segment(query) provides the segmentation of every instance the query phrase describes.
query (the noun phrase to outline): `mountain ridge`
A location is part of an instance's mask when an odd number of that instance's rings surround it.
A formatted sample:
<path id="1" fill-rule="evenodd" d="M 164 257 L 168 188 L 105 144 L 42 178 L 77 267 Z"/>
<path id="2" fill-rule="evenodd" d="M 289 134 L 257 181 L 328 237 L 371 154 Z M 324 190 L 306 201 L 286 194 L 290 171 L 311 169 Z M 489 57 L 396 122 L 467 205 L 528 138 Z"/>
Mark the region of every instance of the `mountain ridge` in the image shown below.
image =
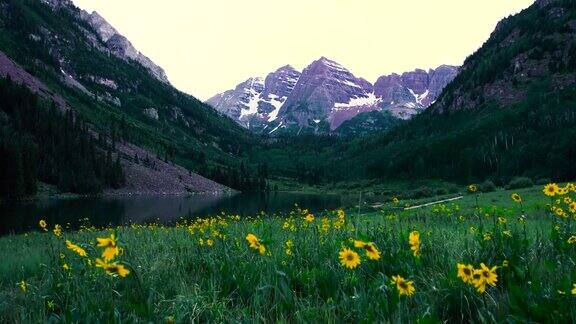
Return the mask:
<path id="1" fill-rule="evenodd" d="M 338 63 L 325 57 L 321 57 L 313 62 L 300 72 L 288 65 L 280 68 L 266 77 L 267 80 L 286 69 L 290 71 L 292 81 L 286 91 L 282 92 L 281 100 L 270 110 L 255 109 L 253 100 L 273 86 L 273 82 L 267 86 L 260 81 L 255 84 L 250 80 L 263 80 L 263 78 L 251 78 L 239 84 L 235 88 L 215 95 L 205 102 L 235 120 L 241 125 L 258 133 L 272 134 L 280 129 L 294 129 L 297 133 L 303 129 L 312 129 L 316 132 L 327 133 L 335 132 L 341 124 L 359 114 L 384 110 L 389 111 L 394 117 L 406 120 L 430 106 L 442 90 L 457 75 L 458 67 L 446 65 L 442 65 L 435 69 L 424 70 L 418 69 L 400 74 L 383 75 L 373 84 L 366 80 L 355 76 L 347 69 Z"/>

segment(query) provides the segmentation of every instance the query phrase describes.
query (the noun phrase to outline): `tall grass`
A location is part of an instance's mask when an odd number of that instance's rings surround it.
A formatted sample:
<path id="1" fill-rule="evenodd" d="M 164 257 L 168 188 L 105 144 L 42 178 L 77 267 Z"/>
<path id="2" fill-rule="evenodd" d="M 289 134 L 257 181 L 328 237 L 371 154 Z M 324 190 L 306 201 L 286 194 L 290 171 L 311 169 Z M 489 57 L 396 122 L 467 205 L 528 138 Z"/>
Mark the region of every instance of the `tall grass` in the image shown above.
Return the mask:
<path id="1" fill-rule="evenodd" d="M 576 277 L 575 269 L 576 245 L 568 242 L 575 230 L 571 217 L 523 215 L 523 204 L 510 208 L 483 205 L 481 200 L 475 208 L 462 210 L 458 204 L 440 205 L 409 212 L 363 214 L 347 213 L 344 223 L 339 222 L 338 211 L 317 214 L 311 222 L 305 220 L 308 211 L 298 209 L 282 217 L 259 215 L 246 218 L 224 215 L 170 227 L 154 225 L 121 227 L 102 230 L 86 228 L 57 237 L 52 233 L 37 232 L 0 238 L 0 322 L 131 322 L 135 321 L 172 322 L 228 322 L 232 321 L 285 322 L 370 322 L 379 321 L 402 322 L 421 321 L 482 322 L 503 321 L 576 322 L 576 296 L 571 293 Z M 96 244 L 96 237 L 108 237 L 113 231 L 124 253 L 116 259 L 132 272 L 126 277 L 111 276 L 93 264 L 103 251 Z M 498 282 L 483 294 L 457 277 L 456 263 L 497 266 Z M 353 269 L 344 268 L 337 257 L 342 247 L 350 247 L 361 256 L 361 264 Z M 411 296 L 401 296 L 390 278 L 397 274 L 414 282 L 416 293 Z M 380 260 L 368 260 L 363 248 L 354 248 L 353 239 L 374 243 L 380 252 Z M 421 251 L 419 258 L 414 256 L 408 244 L 409 233 L 415 230 L 420 233 Z M 245 236 L 251 233 L 257 236 L 267 250 L 262 254 L 249 246 Z M 89 256 L 84 258 L 67 249 L 64 240 L 70 240 L 84 248 Z M 286 243 L 294 242 L 288 254 Z"/>

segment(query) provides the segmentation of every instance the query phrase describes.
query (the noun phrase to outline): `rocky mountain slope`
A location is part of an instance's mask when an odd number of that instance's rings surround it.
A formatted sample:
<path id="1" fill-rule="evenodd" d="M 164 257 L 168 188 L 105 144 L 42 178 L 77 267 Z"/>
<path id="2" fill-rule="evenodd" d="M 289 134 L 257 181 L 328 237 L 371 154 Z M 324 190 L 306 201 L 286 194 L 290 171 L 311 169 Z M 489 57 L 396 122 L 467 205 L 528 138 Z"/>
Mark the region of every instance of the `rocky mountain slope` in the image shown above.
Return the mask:
<path id="1" fill-rule="evenodd" d="M 522 102 L 530 96 L 530 89 L 533 85 L 541 88 L 548 87 L 552 90 L 561 90 L 576 83 L 576 76 L 574 72 L 576 65 L 576 2 L 569 0 L 537 0 L 532 6 L 516 16 L 508 17 L 499 23 L 488 41 L 475 53 L 466 60 L 460 74 L 446 92 L 440 98 L 434 108 L 434 112 L 452 112 L 480 107 L 492 103 L 505 107 Z"/>
<path id="2" fill-rule="evenodd" d="M 353 118 L 359 114 L 384 110 L 390 112 L 392 116 L 401 119 L 407 119 L 425 109 L 436 99 L 443 89 L 457 74 L 459 68 L 451 66 L 443 66 L 431 71 L 418 70 L 400 75 L 394 74 L 380 77 L 374 85 L 363 79 L 355 76 L 343 66 L 329 59 L 322 57 L 311 64 L 301 73 L 289 66 L 283 67 L 267 76 L 266 80 L 252 78 L 240 84 L 236 88 L 210 98 L 207 102 L 217 110 L 229 116 L 244 126 L 258 132 L 273 133 L 279 130 L 293 130 L 312 129 L 317 132 L 333 132 L 344 122 Z M 374 131 L 382 129 L 375 126 Z"/>
<path id="3" fill-rule="evenodd" d="M 249 79 L 239 84 L 235 89 L 226 91 L 222 94 L 218 94 L 208 100 L 207 103 L 216 108 L 219 112 L 223 113 L 237 121 L 245 127 L 252 129 L 263 126 L 261 124 L 272 123 L 277 119 L 280 109 L 286 101 L 288 97 L 292 92 L 301 74 L 292 67 L 287 65 L 271 73 L 264 79 L 258 77 Z"/>
<path id="4" fill-rule="evenodd" d="M 143 54 L 134 48 L 130 41 L 124 36 L 119 34 L 117 30 L 95 11 L 90 14 L 82 10 L 80 13 L 80 17 L 90 24 L 97 33 L 99 37 L 99 41 L 103 42 L 111 54 L 123 59 L 130 59 L 136 61 L 149 70 L 151 74 L 164 83 L 169 83 L 169 82 L 164 70 Z M 90 34 L 88 38 L 92 41 L 94 46 L 99 46 L 98 41 L 93 39 Z"/>
<path id="5" fill-rule="evenodd" d="M 169 193 L 212 192 L 228 190 L 225 186 L 219 185 L 197 174 L 209 177 L 218 177 L 219 181 L 233 183 L 237 186 L 250 174 L 238 176 L 241 160 L 238 155 L 252 140 L 249 133 L 235 123 L 194 98 L 177 90 L 170 85 L 163 70 L 134 48 L 128 40 L 96 13 L 89 14 L 77 8 L 69 0 L 12 1 L 1 0 L 0 5 L 0 24 L 2 31 L 0 46 L 3 73 L 26 85 L 46 99 L 55 101 L 58 106 L 70 108 L 91 130 L 95 137 L 115 142 L 114 156 L 120 156 L 127 180 L 126 186 L 114 193 Z M 145 157 L 147 164 L 141 163 Z"/>
<path id="6" fill-rule="evenodd" d="M 576 0 L 539 0 L 523 11 L 501 21 L 481 48 L 467 58 L 458 75 L 444 90 L 436 102 L 422 113 L 388 132 L 343 143 L 323 151 L 322 155 L 312 151 L 308 156 L 300 153 L 293 166 L 295 170 L 303 164 L 313 170 L 325 170 L 327 181 L 339 181 L 361 177 L 381 180 L 426 178 L 443 179 L 465 183 L 491 181 L 498 185 L 506 185 L 515 177 L 528 177 L 535 182 L 568 181 L 576 178 L 576 72 Z"/>

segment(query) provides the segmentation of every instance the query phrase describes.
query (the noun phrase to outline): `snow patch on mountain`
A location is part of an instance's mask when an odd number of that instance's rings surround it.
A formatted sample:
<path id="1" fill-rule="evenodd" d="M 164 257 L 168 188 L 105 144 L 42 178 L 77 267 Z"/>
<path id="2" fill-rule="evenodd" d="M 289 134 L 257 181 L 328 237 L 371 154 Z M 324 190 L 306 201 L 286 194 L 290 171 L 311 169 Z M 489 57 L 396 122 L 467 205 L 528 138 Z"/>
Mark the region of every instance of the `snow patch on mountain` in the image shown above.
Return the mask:
<path id="1" fill-rule="evenodd" d="M 427 71 L 419 69 L 401 74 L 393 74 L 381 77 L 373 84 L 355 76 L 339 63 L 323 57 L 309 64 L 301 73 L 287 65 L 268 75 L 263 82 L 261 78 L 250 79 L 233 89 L 217 95 L 207 101 L 213 107 L 248 128 L 259 131 L 264 131 L 273 128 L 269 133 L 277 132 L 280 128 L 299 130 L 310 128 L 318 130 L 322 121 L 327 121 L 332 132 L 345 121 L 354 118 L 357 114 L 379 110 L 386 110 L 398 119 L 408 119 L 424 110 L 433 103 L 447 84 L 456 76 L 458 68 L 446 65 Z"/>
<path id="2" fill-rule="evenodd" d="M 265 79 L 260 77 L 251 78 L 240 84 L 233 90 L 229 90 L 223 93 L 210 98 L 207 102 L 217 110 L 227 115 L 246 127 L 250 128 L 264 124 L 262 130 L 266 128 L 266 124 L 275 121 L 278 117 L 280 111 L 299 79 L 300 73 L 290 66 L 287 65 L 269 74 Z"/>
<path id="3" fill-rule="evenodd" d="M 256 89 L 263 88 L 264 84 L 262 78 L 252 78 L 249 88 L 245 89 L 245 93 L 247 97 L 248 102 L 246 104 L 246 109 L 242 109 L 240 112 L 240 119 L 256 114 L 258 111 L 258 106 L 261 100 L 261 92 Z"/>
<path id="4" fill-rule="evenodd" d="M 347 103 L 335 103 L 334 108 L 335 109 L 344 109 L 352 107 L 365 106 L 371 106 L 376 105 L 381 102 L 381 99 L 376 97 L 374 93 L 370 93 L 365 97 L 361 97 L 351 98 L 349 102 Z"/>

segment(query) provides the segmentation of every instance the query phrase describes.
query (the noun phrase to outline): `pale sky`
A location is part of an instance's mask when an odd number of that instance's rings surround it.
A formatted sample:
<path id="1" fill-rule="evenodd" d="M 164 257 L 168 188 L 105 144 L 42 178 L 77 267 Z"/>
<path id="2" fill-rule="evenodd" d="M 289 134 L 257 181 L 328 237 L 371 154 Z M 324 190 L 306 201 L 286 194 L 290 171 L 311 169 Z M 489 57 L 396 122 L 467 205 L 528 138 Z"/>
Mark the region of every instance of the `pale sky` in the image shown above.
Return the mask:
<path id="1" fill-rule="evenodd" d="M 325 56 L 342 64 L 358 77 L 362 77 L 373 83 L 379 76 L 395 72 L 399 73 L 419 68 L 433 68 L 442 64 L 461 65 L 466 57 L 480 47 L 494 29 L 498 21 L 529 6 L 534 0 L 266 0 L 73 0 L 76 5 L 88 11 L 95 10 L 131 41 L 135 47 L 165 69 L 171 83 L 181 90 L 204 100 L 219 92 L 229 89 L 252 76 L 264 76 L 287 63 L 301 70 L 318 57 Z"/>

